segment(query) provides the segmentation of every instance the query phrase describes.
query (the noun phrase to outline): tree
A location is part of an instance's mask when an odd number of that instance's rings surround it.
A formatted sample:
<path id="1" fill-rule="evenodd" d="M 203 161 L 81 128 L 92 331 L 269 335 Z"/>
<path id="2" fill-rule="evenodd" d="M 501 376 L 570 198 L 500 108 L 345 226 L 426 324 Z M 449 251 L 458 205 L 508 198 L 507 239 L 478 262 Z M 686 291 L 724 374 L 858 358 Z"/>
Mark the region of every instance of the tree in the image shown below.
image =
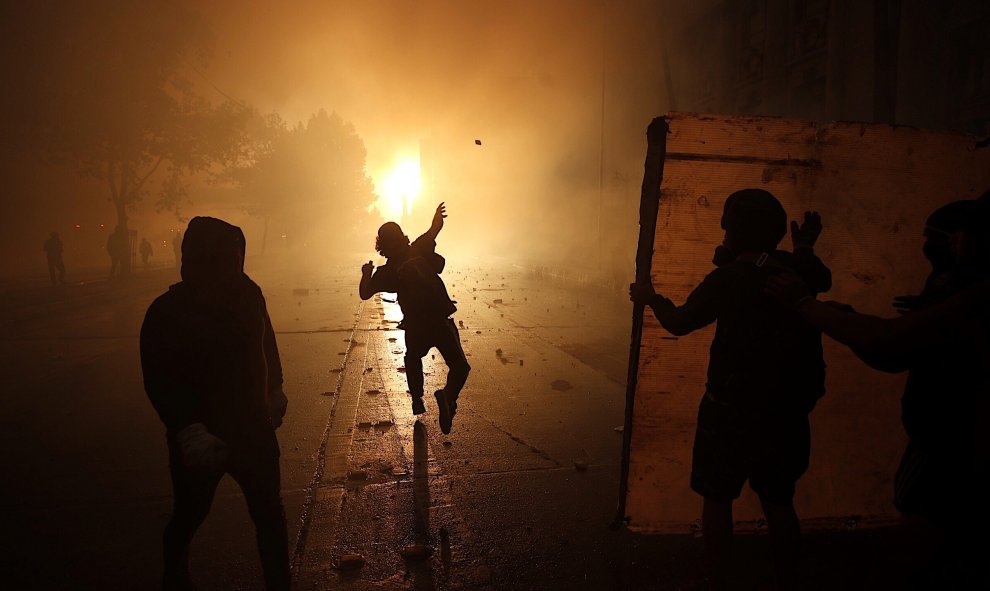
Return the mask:
<path id="1" fill-rule="evenodd" d="M 330 114 L 321 109 L 310 117 L 305 125 L 301 123 L 291 127 L 278 115 L 256 116 L 249 128 L 251 148 L 247 151 L 238 166 L 232 169 L 231 178 L 243 189 L 249 212 L 265 217 L 267 227 L 269 220 L 277 220 L 301 242 L 316 240 L 339 244 L 353 237 L 354 230 L 363 226 L 362 222 L 370 218 L 369 209 L 374 200 L 373 185 L 365 170 L 366 148 L 352 125 L 335 113 Z"/>
<path id="2" fill-rule="evenodd" d="M 76 166 L 84 174 L 104 182 L 119 225 L 126 233 L 129 210 L 154 192 L 158 209 L 176 210 L 187 191 L 187 181 L 197 175 L 214 173 L 235 158 L 245 137 L 243 127 L 249 113 L 246 107 L 230 99 L 216 107 L 200 94 L 188 76 L 208 59 L 213 38 L 208 23 L 184 2 L 135 3 L 124 0 L 96 0 L 84 2 L 24 3 L 13 16 L 20 36 L 11 44 L 23 46 L 23 59 L 13 74 L 18 75 L 25 117 L 19 128 L 25 143 L 33 142 L 52 160 Z M 31 40 L 38 31 L 46 31 L 43 44 Z M 129 259 L 125 259 L 125 274 L 129 269 Z"/>

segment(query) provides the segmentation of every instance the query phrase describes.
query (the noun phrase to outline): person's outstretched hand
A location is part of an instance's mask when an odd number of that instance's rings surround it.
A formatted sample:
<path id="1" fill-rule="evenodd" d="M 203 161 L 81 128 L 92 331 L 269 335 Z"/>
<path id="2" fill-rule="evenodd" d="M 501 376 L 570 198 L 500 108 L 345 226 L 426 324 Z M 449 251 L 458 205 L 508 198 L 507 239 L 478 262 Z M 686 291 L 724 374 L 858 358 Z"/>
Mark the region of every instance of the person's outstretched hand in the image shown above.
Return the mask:
<path id="1" fill-rule="evenodd" d="M 820 213 L 807 211 L 804 214 L 804 221 L 799 225 L 797 221 L 791 221 L 790 228 L 793 247 L 795 250 L 799 248 L 812 248 L 815 244 L 822 231 L 822 223 Z"/>
<path id="2" fill-rule="evenodd" d="M 374 266 L 373 261 L 369 261 L 362 266 L 362 274 L 366 276 L 371 276 L 374 270 Z"/>
<path id="3" fill-rule="evenodd" d="M 436 209 L 433 220 L 433 226 L 443 226 L 443 221 L 447 216 L 444 202 L 441 202 Z"/>
<path id="4" fill-rule="evenodd" d="M 788 271 L 771 275 L 768 279 L 765 288 L 766 293 L 786 306 L 790 308 L 796 308 L 802 301 L 815 298 L 810 289 L 804 281 L 797 275 L 792 272 Z"/>

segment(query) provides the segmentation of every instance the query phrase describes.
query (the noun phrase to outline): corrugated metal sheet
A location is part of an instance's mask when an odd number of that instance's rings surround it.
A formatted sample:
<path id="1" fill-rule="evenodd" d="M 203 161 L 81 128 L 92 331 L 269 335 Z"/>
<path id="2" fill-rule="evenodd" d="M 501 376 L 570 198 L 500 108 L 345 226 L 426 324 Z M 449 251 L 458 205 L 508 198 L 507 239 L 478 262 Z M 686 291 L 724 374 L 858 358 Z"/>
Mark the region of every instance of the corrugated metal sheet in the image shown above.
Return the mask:
<path id="1" fill-rule="evenodd" d="M 752 187 L 768 189 L 781 200 L 793 220 L 807 210 L 820 211 L 825 227 L 815 251 L 833 270 L 834 288 L 822 298 L 852 303 L 859 311 L 885 316 L 895 315 L 890 303 L 895 296 L 919 292 L 929 268 L 921 253 L 923 223 L 932 210 L 952 200 L 975 197 L 990 187 L 990 149 L 976 147 L 976 138 L 903 127 L 854 123 L 818 123 L 790 119 L 670 113 L 651 271 L 655 288 L 679 304 L 712 268 L 711 255 L 722 238 L 719 221 L 725 197 L 737 189 Z M 812 415 L 812 467 L 798 484 L 796 506 L 805 523 L 842 524 L 858 516 L 866 523 L 897 518 L 892 503 L 892 478 L 905 441 L 898 414 L 904 375 L 887 375 L 869 369 L 844 348 L 825 337 L 828 392 Z M 688 488 L 697 405 L 703 393 L 712 327 L 678 339 L 662 330 L 650 311 L 646 311 L 632 407 L 624 513 L 632 530 L 658 532 L 686 531 L 700 515 L 701 499 Z M 747 487 L 734 513 L 738 521 L 757 520 L 761 515 L 756 497 Z M 781 247 L 790 248 L 789 236 Z"/>

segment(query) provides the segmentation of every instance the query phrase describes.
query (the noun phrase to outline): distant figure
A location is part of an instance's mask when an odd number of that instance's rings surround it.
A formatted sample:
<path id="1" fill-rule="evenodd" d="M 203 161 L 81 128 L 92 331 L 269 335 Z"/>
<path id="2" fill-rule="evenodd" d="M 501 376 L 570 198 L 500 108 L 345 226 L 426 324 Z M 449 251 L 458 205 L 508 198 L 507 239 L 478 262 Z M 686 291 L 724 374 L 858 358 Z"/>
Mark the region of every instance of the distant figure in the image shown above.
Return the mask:
<path id="1" fill-rule="evenodd" d="M 48 240 L 46 240 L 43 246 L 46 255 L 51 282 L 52 286 L 61 285 L 65 285 L 65 269 L 63 261 L 63 244 L 59 236 L 58 232 L 52 231 Z"/>
<path id="2" fill-rule="evenodd" d="M 182 249 L 183 235 L 181 231 L 178 231 L 172 241 L 172 245 L 177 269 L 181 268 L 182 254 Z"/>
<path id="3" fill-rule="evenodd" d="M 267 590 L 285 590 L 290 586 L 286 521 L 280 494 L 279 448 L 275 430 L 281 423 L 288 405 L 282 390 L 282 372 L 277 346 L 261 289 L 243 273 L 244 239 L 240 229 L 216 218 L 196 217 L 190 221 L 183 245 L 182 281 L 172 286 L 149 306 L 141 332 L 141 356 L 146 392 L 165 425 L 174 495 L 174 512 L 164 532 L 164 589 L 191 589 L 188 567 L 189 545 L 196 530 L 207 516 L 217 485 L 226 472 L 240 485 L 256 528 L 257 539 Z"/>
<path id="4" fill-rule="evenodd" d="M 854 312 L 851 307 L 817 301 L 800 278 L 787 275 L 771 277 L 766 290 L 798 312 L 802 317 L 850 349 L 873 368 L 889 372 L 910 371 L 902 402 L 902 419 L 909 441 L 895 476 L 895 504 L 902 513 L 916 517 L 935 529 L 925 534 L 939 546 L 926 570 L 913 576 L 914 589 L 990 589 L 990 572 L 986 560 L 990 542 L 983 533 L 990 525 L 987 509 L 990 474 L 990 398 L 990 318 L 990 192 L 969 208 L 958 230 L 948 238 L 952 260 L 945 285 L 952 287 L 898 318 L 885 319 Z"/>
<path id="5" fill-rule="evenodd" d="M 723 244 L 717 248 L 713 261 L 717 266 L 679 307 L 648 285 L 631 285 L 632 300 L 651 306 L 662 327 L 678 337 L 717 322 L 708 369 L 706 391 L 699 406 L 690 487 L 704 498 L 702 522 L 706 553 L 718 590 L 727 585 L 733 522 L 732 506 L 746 480 L 758 495 L 768 523 L 779 589 L 797 588 L 800 553 L 800 525 L 793 504 L 796 483 L 808 467 L 810 452 L 809 414 L 824 393 L 825 370 L 820 331 L 763 293 L 767 276 L 787 270 L 795 271 L 818 293 L 831 288 L 831 273 L 812 250 L 822 228 L 819 214 L 806 212 L 803 225 L 792 222 L 793 254 L 776 249 L 787 230 L 787 214 L 777 199 L 767 191 L 747 188 L 728 196 L 720 225 L 725 231 Z"/>
<path id="6" fill-rule="evenodd" d="M 449 369 L 445 387 L 435 392 L 439 413 L 439 423 L 444 434 L 450 433 L 459 395 L 471 369 L 462 348 L 457 327 L 451 317 L 456 309 L 439 274 L 445 267 L 445 259 L 435 252 L 436 238 L 444 224 L 445 206 L 443 202 L 437 207 L 430 229 L 411 244 L 399 225 L 389 221 L 380 227 L 376 240 L 376 250 L 387 259 L 386 264 L 375 270 L 371 260 L 363 266 L 359 289 L 360 297 L 365 300 L 380 292 L 396 293 L 403 316 L 400 328 L 404 329 L 406 346 L 405 365 L 409 389 L 412 399 L 412 412 L 416 415 L 424 413 L 424 377 L 422 360 L 433 346 L 438 349 Z"/>
<path id="7" fill-rule="evenodd" d="M 144 269 L 147 270 L 148 266 L 148 260 L 150 256 L 152 256 L 153 252 L 151 243 L 143 236 L 139 248 L 139 252 L 142 259 Z"/>
<path id="8" fill-rule="evenodd" d="M 122 276 L 124 272 L 125 264 L 124 258 L 129 256 L 129 238 L 125 227 L 118 225 L 108 238 L 107 243 L 107 251 L 111 259 L 111 267 L 109 277 L 111 279 Z"/>

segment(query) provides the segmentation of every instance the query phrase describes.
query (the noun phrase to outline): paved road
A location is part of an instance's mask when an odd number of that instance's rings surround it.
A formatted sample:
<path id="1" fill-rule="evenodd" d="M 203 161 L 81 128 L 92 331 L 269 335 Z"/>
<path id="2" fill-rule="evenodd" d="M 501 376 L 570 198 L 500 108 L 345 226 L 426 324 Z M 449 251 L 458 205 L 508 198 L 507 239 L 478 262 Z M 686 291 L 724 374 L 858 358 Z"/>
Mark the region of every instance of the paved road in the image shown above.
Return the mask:
<path id="1" fill-rule="evenodd" d="M 445 279 L 460 307 L 461 335 L 473 369 L 450 437 L 439 433 L 434 404 L 418 422 L 412 417 L 401 371 L 403 344 L 395 304 L 377 299 L 361 304 L 356 295 L 357 261 L 313 270 L 255 263 L 249 271 L 266 292 L 282 352 L 290 408 L 279 436 L 282 448 L 283 490 L 294 548 L 293 560 L 300 589 L 697 589 L 701 545 L 689 536 L 640 536 L 606 528 L 615 508 L 622 413 L 629 307 L 620 294 L 600 288 L 550 280 L 509 265 L 451 264 Z M 2 509 L 5 589 L 152 589 L 160 573 L 159 540 L 171 503 L 162 426 L 143 393 L 136 340 L 145 308 L 176 277 L 169 269 L 140 274 L 123 283 L 87 282 L 56 291 L 25 282 L 3 284 L 0 344 L 5 395 L 0 400 L 6 481 Z M 251 525 L 236 485 L 224 479 L 209 518 L 195 541 L 191 567 L 203 589 L 259 589 L 260 579 Z M 809 537 L 808 578 L 819 588 L 862 588 L 890 581 L 903 543 L 895 531 Z M 767 588 L 770 576 L 758 558 L 768 551 L 765 537 L 752 535 L 739 542 L 740 588 Z M 438 358 L 427 360 L 427 388 L 439 387 L 444 372 Z M 353 571 L 340 570 L 341 555 L 361 553 L 365 566 Z M 422 546 L 428 555 L 419 560 L 402 558 L 402 550 Z"/>

